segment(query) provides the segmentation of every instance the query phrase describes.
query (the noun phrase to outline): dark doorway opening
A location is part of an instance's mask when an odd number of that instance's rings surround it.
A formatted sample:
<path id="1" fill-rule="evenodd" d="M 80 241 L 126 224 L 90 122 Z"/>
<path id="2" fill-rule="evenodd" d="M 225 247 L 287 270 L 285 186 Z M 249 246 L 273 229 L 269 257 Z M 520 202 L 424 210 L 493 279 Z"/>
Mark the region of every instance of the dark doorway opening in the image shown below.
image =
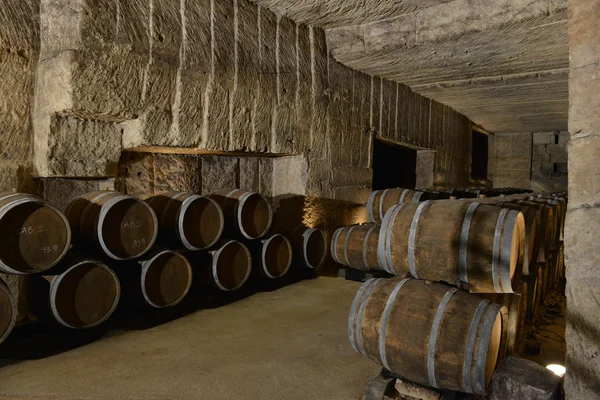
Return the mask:
<path id="1" fill-rule="evenodd" d="M 488 135 L 475 131 L 472 132 L 472 155 L 471 178 L 475 180 L 487 180 L 488 160 Z"/>
<path id="2" fill-rule="evenodd" d="M 379 190 L 398 187 L 412 189 L 416 187 L 417 178 L 416 174 L 417 162 L 417 151 L 411 148 L 376 139 L 374 140 L 373 159 L 373 190 Z"/>

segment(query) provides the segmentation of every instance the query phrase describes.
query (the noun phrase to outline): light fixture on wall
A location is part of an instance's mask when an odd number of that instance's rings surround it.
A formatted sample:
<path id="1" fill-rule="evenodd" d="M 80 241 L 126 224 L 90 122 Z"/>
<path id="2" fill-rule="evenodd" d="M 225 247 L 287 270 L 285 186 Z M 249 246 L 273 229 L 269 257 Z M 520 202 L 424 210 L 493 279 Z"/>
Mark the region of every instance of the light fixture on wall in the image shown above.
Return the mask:
<path id="1" fill-rule="evenodd" d="M 562 377 L 564 376 L 566 372 L 566 368 L 564 366 L 557 364 L 551 364 L 546 366 L 546 368 L 553 372 L 555 374 L 560 377 Z"/>

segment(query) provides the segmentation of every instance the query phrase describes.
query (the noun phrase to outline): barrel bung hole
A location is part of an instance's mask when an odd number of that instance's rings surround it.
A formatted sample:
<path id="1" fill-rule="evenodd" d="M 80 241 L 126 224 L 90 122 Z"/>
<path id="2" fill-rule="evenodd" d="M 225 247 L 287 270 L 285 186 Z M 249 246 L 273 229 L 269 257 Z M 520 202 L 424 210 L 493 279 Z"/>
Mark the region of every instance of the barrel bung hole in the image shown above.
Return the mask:
<path id="1" fill-rule="evenodd" d="M 86 262 L 78 265 L 67 271 L 57 285 L 55 299 L 55 308 L 60 318 L 69 326 L 82 328 L 94 326 L 108 318 L 117 302 L 120 294 L 119 282 L 113 274 L 107 267 L 90 262 Z"/>
<path id="2" fill-rule="evenodd" d="M 0 249 L 0 259 L 8 266 L 21 272 L 33 272 L 46 269 L 60 259 L 69 243 L 69 229 L 64 219 L 56 210 L 39 203 L 30 202 L 18 205 L 8 211 L 0 222 L 0 229 L 3 244 Z"/>
<path id="3" fill-rule="evenodd" d="M 196 248 L 203 249 L 211 246 L 217 242 L 220 237 L 223 230 L 223 219 L 220 207 L 212 201 L 203 197 L 194 200 L 187 209 L 185 213 L 183 225 L 184 233 L 187 240 Z"/>
<path id="4" fill-rule="evenodd" d="M 221 250 L 216 261 L 217 277 L 221 285 L 228 290 L 233 290 L 238 288 L 245 283 L 249 276 L 251 269 L 251 257 L 246 247 L 238 242 L 228 242 Z"/>
<path id="5" fill-rule="evenodd" d="M 271 208 L 266 199 L 261 195 L 254 193 L 249 196 L 241 205 L 240 222 L 243 229 L 250 237 L 255 238 L 262 237 L 269 230 L 272 216 L 271 215 Z"/>
<path id="6" fill-rule="evenodd" d="M 322 231 L 318 230 L 313 230 L 308 236 L 305 242 L 305 253 L 308 263 L 311 268 L 315 268 L 321 265 L 325 259 L 327 248 L 327 244 L 326 239 Z"/>
<path id="7" fill-rule="evenodd" d="M 109 251 L 114 255 L 122 259 L 129 259 L 140 255 L 150 248 L 153 244 L 157 229 L 154 215 L 149 206 L 144 203 L 131 198 L 126 198 L 113 205 L 106 213 L 102 226 L 102 238 Z"/>
<path id="8" fill-rule="evenodd" d="M 172 306 L 178 303 L 186 296 L 189 291 L 192 279 L 192 271 L 189 264 L 185 258 L 175 253 L 167 252 L 160 255 L 147 263 L 146 268 L 145 279 L 143 283 L 145 296 L 153 306 L 160 308 Z"/>
<path id="9" fill-rule="evenodd" d="M 283 276 L 289 269 L 292 257 L 292 251 L 290 243 L 283 236 L 277 235 L 271 238 L 270 240 L 265 243 L 266 248 L 264 250 L 264 266 L 271 276 L 277 278 Z"/>

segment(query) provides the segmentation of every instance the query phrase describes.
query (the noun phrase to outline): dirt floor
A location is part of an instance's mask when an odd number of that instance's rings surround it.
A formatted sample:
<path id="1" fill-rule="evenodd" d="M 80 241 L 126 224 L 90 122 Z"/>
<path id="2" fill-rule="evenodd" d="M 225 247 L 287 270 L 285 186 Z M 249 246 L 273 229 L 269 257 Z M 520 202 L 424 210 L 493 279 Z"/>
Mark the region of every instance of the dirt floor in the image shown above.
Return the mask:
<path id="1" fill-rule="evenodd" d="M 258 293 L 217 308 L 210 308 L 134 329 L 130 327 L 93 332 L 50 330 L 51 334 L 26 327 L 12 333 L 17 335 L 3 344 L 0 354 L 4 367 L 0 369 L 0 399 L 22 400 L 57 399 L 140 399 L 148 400 L 169 399 L 263 399 L 268 400 L 299 399 L 360 399 L 370 380 L 379 373 L 380 367 L 352 350 L 347 339 L 347 319 L 352 300 L 361 284 L 336 278 L 320 278 L 301 282 L 270 292 Z"/>

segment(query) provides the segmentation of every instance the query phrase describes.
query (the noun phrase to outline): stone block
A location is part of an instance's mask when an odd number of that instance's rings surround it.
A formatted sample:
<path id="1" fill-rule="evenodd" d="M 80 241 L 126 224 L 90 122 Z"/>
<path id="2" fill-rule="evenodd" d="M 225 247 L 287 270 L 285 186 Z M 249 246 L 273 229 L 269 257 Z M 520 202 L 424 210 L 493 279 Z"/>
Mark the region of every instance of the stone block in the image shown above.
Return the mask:
<path id="1" fill-rule="evenodd" d="M 259 168 L 260 160 L 258 157 L 240 157 L 239 161 L 240 179 L 239 188 L 242 189 L 258 192 L 260 192 L 260 166 Z"/>
<path id="2" fill-rule="evenodd" d="M 273 178 L 274 170 L 274 158 L 259 158 L 259 192 L 264 195 L 271 198 L 274 196 L 274 176 Z"/>
<path id="3" fill-rule="evenodd" d="M 2 132 L 2 140 L 0 144 L 0 159 L 7 161 L 27 161 L 30 156 L 30 151 L 32 144 L 32 128 L 29 116 L 32 110 L 32 102 L 35 80 L 35 66 L 32 60 L 18 55 L 17 50 L 13 48 L 2 54 L 0 70 L 2 77 L 0 81 L 0 132 Z M 4 52 L 2 45 L 2 36 L 0 33 L 0 52 Z M 0 25 L 4 22 L 0 16 Z"/>
<path id="4" fill-rule="evenodd" d="M 306 186 L 308 179 L 308 165 L 305 158 L 302 156 L 290 156 L 286 157 L 278 157 L 273 159 L 273 197 L 292 195 L 305 195 L 306 191 Z"/>
<path id="5" fill-rule="evenodd" d="M 334 187 L 333 191 L 334 199 L 351 203 L 358 204 L 367 204 L 368 198 L 372 191 L 371 187 Z"/>
<path id="6" fill-rule="evenodd" d="M 103 180 L 80 180 L 72 179 L 50 178 L 44 178 L 41 185 L 42 189 L 42 197 L 51 205 L 64 212 L 70 202 L 76 197 L 92 192 L 104 190 L 115 190 L 115 179 Z"/>
<path id="7" fill-rule="evenodd" d="M 598 239 L 598 233 L 600 230 L 600 208 L 597 203 L 594 205 L 568 209 L 565 227 L 565 262 L 568 266 L 566 274 L 568 279 L 577 279 L 594 278 L 598 276 L 598 267 L 600 264 L 600 252 L 596 251 Z M 572 186 L 571 179 L 568 183 Z M 573 207 L 570 203 L 568 207 Z"/>
<path id="8" fill-rule="evenodd" d="M 555 136 L 553 132 L 548 132 L 550 133 L 534 133 L 533 138 L 533 145 L 536 149 L 536 145 L 553 144 L 555 141 Z"/>
<path id="9" fill-rule="evenodd" d="M 536 164 L 537 163 L 549 163 L 550 161 L 550 154 L 544 153 L 534 153 L 532 156 L 532 163 Z"/>
<path id="10" fill-rule="evenodd" d="M 549 144 L 545 146 L 546 153 L 553 155 L 554 154 L 562 154 L 566 153 L 566 146 L 563 144 Z"/>
<path id="11" fill-rule="evenodd" d="M 165 192 L 170 192 L 179 191 L 195 193 L 202 193 L 202 187 L 201 166 L 199 157 L 195 155 L 169 154 L 156 154 L 154 158 L 154 187 L 155 195 Z"/>
<path id="12" fill-rule="evenodd" d="M 49 141 L 48 170 L 48 176 L 77 177 L 107 177 L 116 176 L 118 169 L 118 163 L 121 152 L 121 130 L 117 124 L 100 120 L 87 119 L 68 115 L 54 115 L 51 121 Z"/>
<path id="13" fill-rule="evenodd" d="M 567 132 L 562 132 L 559 134 L 558 143 L 558 144 L 565 145 L 569 142 L 571 137 L 569 133 Z"/>
<path id="14" fill-rule="evenodd" d="M 568 161 L 567 153 L 565 152 L 561 154 L 558 153 L 554 154 L 550 154 L 550 162 L 553 163 L 562 163 L 566 164 Z"/>
<path id="15" fill-rule="evenodd" d="M 5 192 L 22 192 L 34 194 L 37 194 L 38 189 L 34 182 L 32 182 L 31 176 L 32 172 L 32 168 L 31 164 L 23 163 L 17 163 L 10 161 L 0 161 L 0 193 Z"/>
<path id="16" fill-rule="evenodd" d="M 585 205 L 591 205 L 600 203 L 600 165 L 598 162 L 598 156 L 600 153 L 600 135 L 588 133 L 584 133 L 574 136 L 570 142 L 568 151 L 569 157 L 569 207 L 573 209 L 581 207 Z"/>
<path id="17" fill-rule="evenodd" d="M 571 69 L 573 69 L 595 63 L 600 63 L 600 44 L 597 39 L 600 35 L 600 27 L 597 22 L 600 18 L 600 8 L 595 1 L 573 0 L 570 3 L 569 34 L 570 64 Z"/>
<path id="18" fill-rule="evenodd" d="M 220 156 L 202 156 L 201 159 L 202 167 L 202 171 L 201 175 L 202 179 L 202 194 L 209 194 L 217 190 L 225 188 L 234 188 L 238 187 L 239 181 L 239 159 L 236 157 Z"/>
<path id="19" fill-rule="evenodd" d="M 373 175 L 372 169 L 368 168 L 349 168 L 334 168 L 332 172 L 333 172 L 333 176 L 332 183 L 334 187 L 342 187 L 351 186 L 355 187 L 360 186 L 364 187 L 367 186 L 371 186 Z"/>
<path id="20" fill-rule="evenodd" d="M 600 63 L 596 63 L 576 68 L 571 68 L 569 76 L 569 131 L 574 134 L 583 130 L 600 129 L 600 118 L 596 112 L 600 107 L 600 97 L 594 94 L 600 91 Z"/>
<path id="21" fill-rule="evenodd" d="M 558 400 L 560 397 L 560 378 L 543 366 L 529 360 L 513 357 L 507 357 L 496 371 L 493 376 L 491 384 L 491 393 L 490 400 L 520 399 L 537 400 Z"/>
<path id="22" fill-rule="evenodd" d="M 146 199 L 155 195 L 154 184 L 155 180 L 154 159 L 154 154 L 138 152 L 124 152 L 120 161 L 119 176 L 117 185 L 117 189 L 131 195 L 142 199 Z"/>
<path id="23" fill-rule="evenodd" d="M 237 41 L 236 46 L 238 54 L 235 80 L 236 84 L 231 95 L 231 116 L 232 121 L 230 150 L 236 151 L 246 149 L 255 152 L 253 137 L 254 99 L 258 90 L 258 84 L 260 63 L 259 56 L 258 27 L 258 8 L 256 4 L 247 1 L 237 2 L 238 7 L 237 16 Z"/>
<path id="24" fill-rule="evenodd" d="M 566 335 L 567 348 L 566 361 L 565 391 L 568 399 L 596 399 L 600 390 L 597 376 L 600 369 L 600 344 L 596 339 L 600 334 L 600 315 L 597 311 L 600 306 L 597 294 L 597 289 L 600 284 L 600 279 L 596 276 L 581 277 L 577 276 L 578 266 L 578 260 L 574 258 L 569 262 L 567 269 L 568 274 L 566 290 L 568 305 Z M 589 247 L 588 253 L 594 251 L 595 247 Z"/>

